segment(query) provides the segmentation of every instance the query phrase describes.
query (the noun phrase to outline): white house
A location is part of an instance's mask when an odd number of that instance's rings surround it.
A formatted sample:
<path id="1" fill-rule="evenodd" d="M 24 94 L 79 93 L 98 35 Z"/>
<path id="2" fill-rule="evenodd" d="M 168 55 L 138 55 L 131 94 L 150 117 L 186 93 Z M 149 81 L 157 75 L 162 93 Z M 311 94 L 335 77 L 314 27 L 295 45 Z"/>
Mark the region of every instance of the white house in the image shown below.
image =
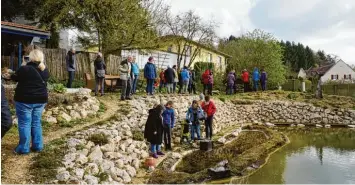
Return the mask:
<path id="1" fill-rule="evenodd" d="M 306 78 L 307 76 L 306 72 L 302 67 L 299 72 L 297 77 L 300 78 Z"/>
<path id="2" fill-rule="evenodd" d="M 355 82 L 355 73 L 353 69 L 347 64 L 342 60 L 339 60 L 337 63 L 324 66 L 318 68 L 310 69 L 311 70 L 307 71 L 313 75 L 315 74 L 322 75 L 321 79 L 324 83 L 325 82 L 332 80 L 333 81 L 348 81 Z"/>

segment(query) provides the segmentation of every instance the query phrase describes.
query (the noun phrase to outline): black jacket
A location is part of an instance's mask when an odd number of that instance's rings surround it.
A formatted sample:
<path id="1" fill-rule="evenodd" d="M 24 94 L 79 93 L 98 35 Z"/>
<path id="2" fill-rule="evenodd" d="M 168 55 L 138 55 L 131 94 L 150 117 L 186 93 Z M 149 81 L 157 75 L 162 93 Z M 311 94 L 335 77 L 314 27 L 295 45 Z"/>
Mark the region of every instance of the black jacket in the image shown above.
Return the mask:
<path id="1" fill-rule="evenodd" d="M 33 62 L 29 62 L 26 66 L 23 66 L 18 69 L 15 74 L 11 76 L 12 80 L 18 82 L 15 92 L 14 100 L 18 102 L 31 104 L 40 103 L 47 103 L 48 101 L 48 94 L 46 84 L 48 80 L 49 76 L 49 73 L 47 68 L 43 71 L 39 70 L 38 68 L 38 64 Z"/>
<path id="2" fill-rule="evenodd" d="M 163 122 L 162 118 L 160 114 L 160 110 L 156 108 L 155 109 L 151 109 L 149 110 L 149 114 L 145 127 L 144 136 L 147 140 L 149 142 L 152 144 L 161 144 L 162 142 L 163 126 Z M 156 132 L 156 134 L 153 133 Z"/>
<path id="3" fill-rule="evenodd" d="M 103 59 L 101 58 L 96 58 L 95 62 L 94 60 L 95 75 L 97 74 L 97 70 L 105 70 L 106 72 L 106 65 Z"/>
<path id="4" fill-rule="evenodd" d="M 169 68 L 165 70 L 165 75 L 164 73 L 165 77 L 166 83 L 174 83 L 175 75 L 174 70 L 171 68 Z"/>
<path id="5" fill-rule="evenodd" d="M 1 139 L 4 136 L 7 131 L 11 128 L 12 124 L 12 120 L 10 111 L 8 103 L 5 96 L 5 90 L 2 84 L 1 85 Z"/>

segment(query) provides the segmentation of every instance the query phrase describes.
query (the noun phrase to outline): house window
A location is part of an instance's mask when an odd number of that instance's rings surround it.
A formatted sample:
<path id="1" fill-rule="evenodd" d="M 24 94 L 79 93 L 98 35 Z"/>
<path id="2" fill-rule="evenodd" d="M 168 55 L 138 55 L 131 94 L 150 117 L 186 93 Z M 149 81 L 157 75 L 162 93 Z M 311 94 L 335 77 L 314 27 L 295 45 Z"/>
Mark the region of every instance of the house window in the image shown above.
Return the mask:
<path id="1" fill-rule="evenodd" d="M 170 45 L 167 50 L 168 52 L 172 52 L 172 47 L 174 46 Z"/>
<path id="2" fill-rule="evenodd" d="M 347 75 L 344 75 L 344 79 L 349 79 L 350 81 L 351 77 L 351 74 Z"/>
<path id="3" fill-rule="evenodd" d="M 218 62 L 221 69 L 222 67 L 222 57 L 220 56 L 218 56 Z"/>
<path id="4" fill-rule="evenodd" d="M 208 53 L 208 62 L 212 62 L 212 54 L 210 53 Z"/>
<path id="5" fill-rule="evenodd" d="M 339 75 L 331 75 L 331 80 L 338 80 L 339 79 Z"/>

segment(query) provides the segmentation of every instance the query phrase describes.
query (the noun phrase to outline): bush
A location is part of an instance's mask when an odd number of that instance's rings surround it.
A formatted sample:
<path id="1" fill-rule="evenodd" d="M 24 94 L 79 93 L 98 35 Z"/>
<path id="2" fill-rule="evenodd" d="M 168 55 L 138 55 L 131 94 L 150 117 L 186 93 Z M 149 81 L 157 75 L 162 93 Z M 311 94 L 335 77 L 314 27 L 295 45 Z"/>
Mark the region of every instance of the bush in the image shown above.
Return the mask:
<path id="1" fill-rule="evenodd" d="M 132 136 L 133 134 L 133 140 L 139 141 L 143 141 L 144 140 L 144 136 L 142 131 L 138 130 L 133 130 Z"/>
<path id="2" fill-rule="evenodd" d="M 49 90 L 57 93 L 62 93 L 66 92 L 66 87 L 62 84 L 58 83 L 56 84 L 52 84 L 49 86 Z"/>
<path id="3" fill-rule="evenodd" d="M 100 146 L 104 145 L 108 143 L 108 138 L 102 133 L 98 134 L 92 134 L 89 138 L 88 140 L 93 142 L 96 145 L 100 145 Z"/>

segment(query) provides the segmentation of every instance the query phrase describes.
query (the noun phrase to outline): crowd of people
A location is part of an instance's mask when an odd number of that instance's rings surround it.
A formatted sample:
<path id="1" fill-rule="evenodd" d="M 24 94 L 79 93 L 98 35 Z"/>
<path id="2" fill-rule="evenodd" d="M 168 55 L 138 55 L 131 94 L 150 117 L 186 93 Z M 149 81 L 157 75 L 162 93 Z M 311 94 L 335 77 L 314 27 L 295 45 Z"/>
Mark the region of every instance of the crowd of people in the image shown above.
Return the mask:
<path id="1" fill-rule="evenodd" d="M 30 52 L 28 61 L 23 65 L 13 74 L 3 77 L 17 82 L 14 98 L 15 102 L 16 115 L 18 119 L 19 143 L 14 152 L 18 154 L 28 154 L 31 150 L 39 152 L 43 149 L 43 142 L 41 120 L 42 114 L 48 100 L 47 82 L 49 78 L 49 72 L 44 63 L 44 55 L 41 50 L 35 49 Z M 200 94 L 200 100 L 194 100 L 187 111 L 186 118 L 186 122 L 182 124 L 182 141 L 190 142 L 196 139 L 201 139 L 200 124 L 204 122 L 206 130 L 206 139 L 212 139 L 212 127 L 213 117 L 216 111 L 216 107 L 210 99 L 214 82 L 213 72 L 209 68 L 200 76 L 200 81 L 203 86 L 203 93 Z M 176 93 L 178 86 L 179 88 L 178 93 L 186 94 L 184 93 L 196 94 L 196 84 L 197 78 L 194 70 L 184 66 L 183 70 L 178 70 L 176 64 L 172 67 L 168 66 L 158 74 L 153 57 L 149 57 L 147 64 L 144 67 L 144 77 L 147 83 L 146 90 L 147 95 L 153 95 L 157 87 L 160 93 L 164 87 L 168 93 Z M 171 133 L 176 121 L 173 102 L 169 101 L 165 106 L 157 105 L 149 111 L 149 116 L 147 121 L 144 135 L 152 145 L 151 150 L 154 157 L 162 154 L 160 146 L 164 140 L 165 150 L 171 150 Z M 132 94 L 136 94 L 140 70 L 138 65 L 135 61 L 134 57 L 130 56 L 123 60 L 120 64 L 119 70 L 122 83 L 121 100 L 130 100 Z M 96 85 L 95 86 L 95 95 L 98 95 L 99 88 L 101 95 L 104 95 L 104 82 L 106 73 L 106 66 L 103 57 L 101 53 L 97 53 L 97 56 L 94 62 Z M 9 107 L 6 100 L 3 85 L 2 87 L 2 138 L 11 127 L 11 116 L 9 112 Z M 72 48 L 66 57 L 68 74 L 68 80 L 67 87 L 70 88 L 72 84 L 76 70 L 75 57 L 76 51 Z M 262 90 L 266 90 L 266 84 L 267 76 L 265 71 L 255 68 L 252 74 L 252 79 L 254 90 L 258 90 L 259 82 L 261 83 Z M 235 93 L 237 76 L 235 71 L 231 71 L 226 78 L 226 93 L 231 94 Z M 241 77 L 244 84 L 244 90 L 248 92 L 250 84 L 249 75 L 248 70 L 243 70 Z"/>
<path id="2" fill-rule="evenodd" d="M 171 139 L 171 134 L 174 127 L 176 121 L 175 117 L 174 104 L 172 101 L 168 101 L 165 105 L 155 104 L 153 108 L 149 110 L 149 115 L 146 123 L 144 132 L 144 136 L 151 145 L 150 150 L 152 157 L 157 158 L 164 155 L 161 145 L 164 143 L 164 147 L 166 151 L 172 150 Z M 216 113 L 216 107 L 209 95 L 204 97 L 201 93 L 200 100 L 193 100 L 191 106 L 187 109 L 186 118 L 185 122 L 182 124 L 181 133 L 182 142 L 190 143 L 196 140 L 201 140 L 201 129 L 200 125 L 204 122 L 205 126 L 205 139 L 212 140 L 212 127 L 214 114 Z"/>

